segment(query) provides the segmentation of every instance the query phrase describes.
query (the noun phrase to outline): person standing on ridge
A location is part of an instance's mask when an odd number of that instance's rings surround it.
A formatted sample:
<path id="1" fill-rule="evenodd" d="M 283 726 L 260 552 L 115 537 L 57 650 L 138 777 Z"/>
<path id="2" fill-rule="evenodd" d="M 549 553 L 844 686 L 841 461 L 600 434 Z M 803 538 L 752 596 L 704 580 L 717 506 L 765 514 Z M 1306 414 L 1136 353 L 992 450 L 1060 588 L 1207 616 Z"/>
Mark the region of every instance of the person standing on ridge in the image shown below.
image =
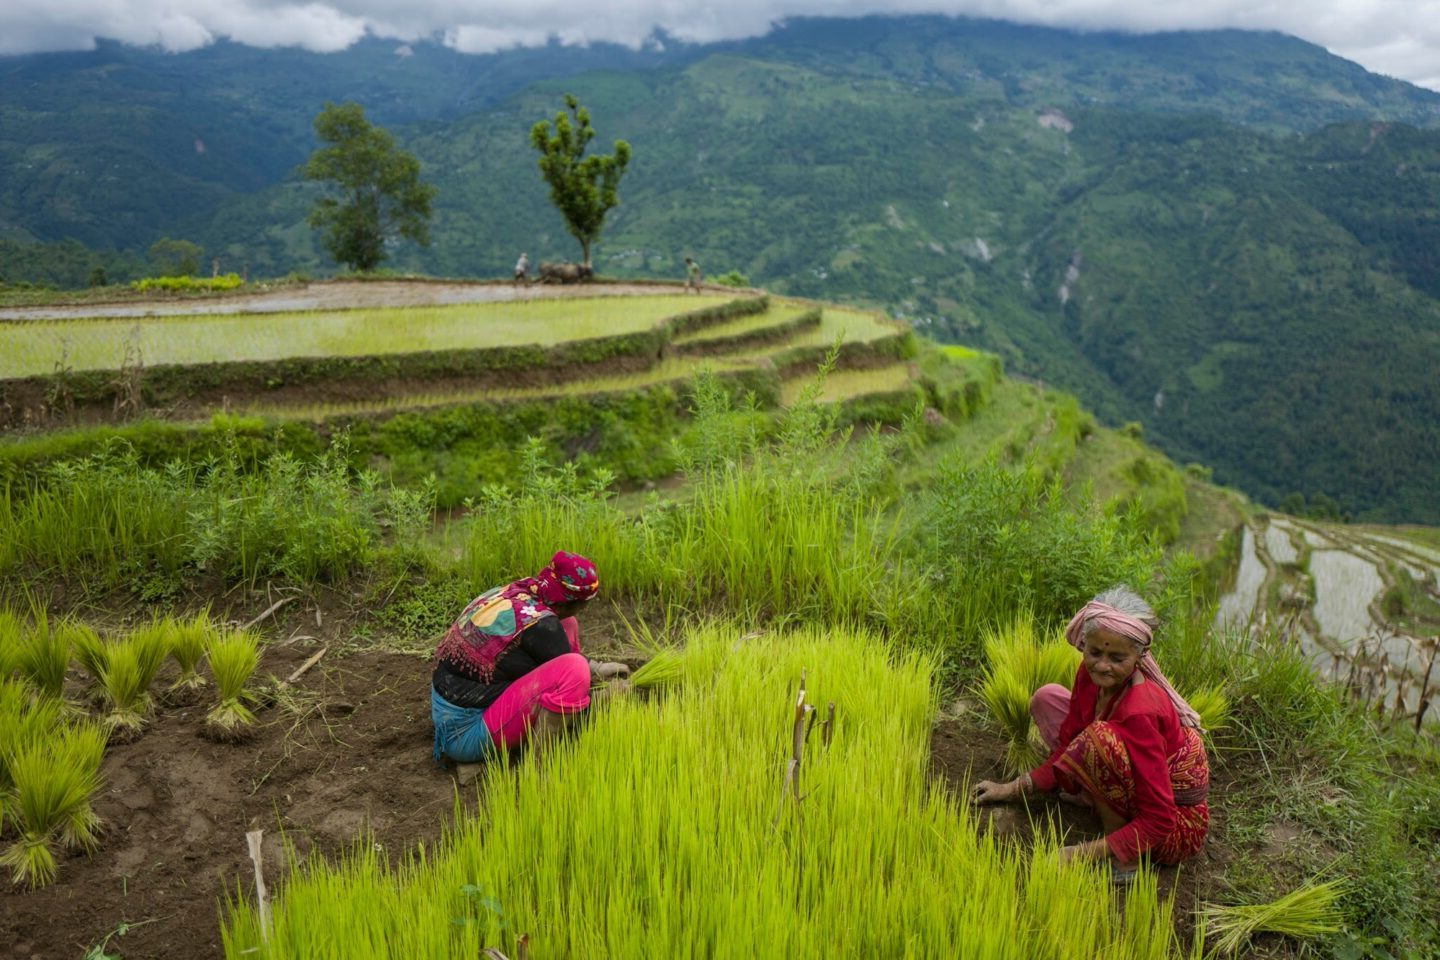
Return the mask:
<path id="1" fill-rule="evenodd" d="M 686 286 L 687 290 L 692 290 L 698 295 L 700 292 L 700 285 L 702 278 L 701 270 L 699 265 L 693 258 L 686 256 L 685 261 L 687 274 L 686 281 Z"/>
<path id="2" fill-rule="evenodd" d="M 515 266 L 513 279 L 515 284 L 518 285 L 528 281 L 529 262 L 527 252 L 522 252 L 519 257 Z"/>

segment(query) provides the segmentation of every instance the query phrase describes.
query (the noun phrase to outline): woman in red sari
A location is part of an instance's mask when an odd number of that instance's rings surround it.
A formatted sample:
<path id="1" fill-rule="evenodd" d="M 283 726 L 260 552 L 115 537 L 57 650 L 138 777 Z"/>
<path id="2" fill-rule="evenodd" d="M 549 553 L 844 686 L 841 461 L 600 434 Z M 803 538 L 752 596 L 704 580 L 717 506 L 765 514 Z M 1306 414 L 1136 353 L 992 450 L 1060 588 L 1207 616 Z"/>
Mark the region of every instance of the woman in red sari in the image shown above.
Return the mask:
<path id="1" fill-rule="evenodd" d="M 1072 692 L 1053 684 L 1041 688 L 1031 700 L 1031 712 L 1051 752 L 1044 763 L 1010 783 L 980 782 L 973 791 L 977 804 L 1011 801 L 1030 791 L 1061 791 L 1096 809 L 1106 834 L 1103 838 L 1064 847 L 1063 858 L 1114 861 L 1118 878 L 1132 872 L 1141 853 L 1161 863 L 1175 864 L 1201 850 L 1208 827 L 1208 766 L 1197 714 L 1167 681 L 1149 651 L 1158 620 L 1146 602 L 1127 587 L 1116 587 L 1095 597 L 1067 625 L 1066 638 L 1083 653 Z"/>

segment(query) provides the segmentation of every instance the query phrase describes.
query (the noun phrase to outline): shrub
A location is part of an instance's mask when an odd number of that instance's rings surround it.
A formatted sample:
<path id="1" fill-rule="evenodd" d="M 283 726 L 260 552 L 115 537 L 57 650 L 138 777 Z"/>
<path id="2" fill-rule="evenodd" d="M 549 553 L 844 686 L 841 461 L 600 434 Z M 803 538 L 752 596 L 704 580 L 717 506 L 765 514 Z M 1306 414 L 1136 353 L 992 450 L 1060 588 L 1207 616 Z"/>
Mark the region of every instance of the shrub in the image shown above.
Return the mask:
<path id="1" fill-rule="evenodd" d="M 162 291 L 167 292 L 218 291 L 235 289 L 243 285 L 243 281 L 238 274 L 230 273 L 210 278 L 198 278 L 190 276 L 167 276 L 147 278 L 131 282 L 131 287 L 138 292 Z"/>

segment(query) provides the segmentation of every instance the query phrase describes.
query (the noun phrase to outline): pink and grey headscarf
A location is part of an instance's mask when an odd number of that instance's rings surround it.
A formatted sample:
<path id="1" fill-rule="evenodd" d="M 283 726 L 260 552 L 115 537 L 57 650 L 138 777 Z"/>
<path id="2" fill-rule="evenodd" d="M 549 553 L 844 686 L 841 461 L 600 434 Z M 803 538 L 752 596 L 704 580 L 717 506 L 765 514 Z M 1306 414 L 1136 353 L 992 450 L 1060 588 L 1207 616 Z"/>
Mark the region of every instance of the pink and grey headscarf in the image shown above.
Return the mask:
<path id="1" fill-rule="evenodd" d="M 1107 604 L 1092 599 L 1070 621 L 1065 630 L 1066 639 L 1078 649 L 1083 649 L 1085 628 L 1089 624 L 1132 640 L 1142 650 L 1137 668 L 1147 680 L 1160 686 L 1172 702 L 1183 726 L 1201 729 L 1200 716 L 1168 681 L 1150 652 L 1153 634 L 1148 624 Z"/>
<path id="2" fill-rule="evenodd" d="M 554 554 L 549 565 L 541 569 L 535 577 L 519 582 L 529 588 L 537 598 L 547 605 L 580 601 L 587 601 L 597 594 L 599 586 L 598 573 L 594 563 L 584 556 L 566 551 L 559 551 Z"/>

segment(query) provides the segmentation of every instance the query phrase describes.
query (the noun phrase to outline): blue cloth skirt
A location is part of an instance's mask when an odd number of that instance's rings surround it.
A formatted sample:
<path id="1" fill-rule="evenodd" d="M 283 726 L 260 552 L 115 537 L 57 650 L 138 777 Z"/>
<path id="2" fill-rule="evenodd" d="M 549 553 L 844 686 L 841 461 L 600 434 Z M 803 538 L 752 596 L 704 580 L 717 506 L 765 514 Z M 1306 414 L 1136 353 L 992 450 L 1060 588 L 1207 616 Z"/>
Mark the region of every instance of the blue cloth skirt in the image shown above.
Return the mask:
<path id="1" fill-rule="evenodd" d="M 431 687 L 432 719 L 435 731 L 433 756 L 436 762 L 442 762 L 445 757 L 460 763 L 484 762 L 497 751 L 484 721 L 484 710 L 477 708 L 463 708 L 450 703 Z"/>

